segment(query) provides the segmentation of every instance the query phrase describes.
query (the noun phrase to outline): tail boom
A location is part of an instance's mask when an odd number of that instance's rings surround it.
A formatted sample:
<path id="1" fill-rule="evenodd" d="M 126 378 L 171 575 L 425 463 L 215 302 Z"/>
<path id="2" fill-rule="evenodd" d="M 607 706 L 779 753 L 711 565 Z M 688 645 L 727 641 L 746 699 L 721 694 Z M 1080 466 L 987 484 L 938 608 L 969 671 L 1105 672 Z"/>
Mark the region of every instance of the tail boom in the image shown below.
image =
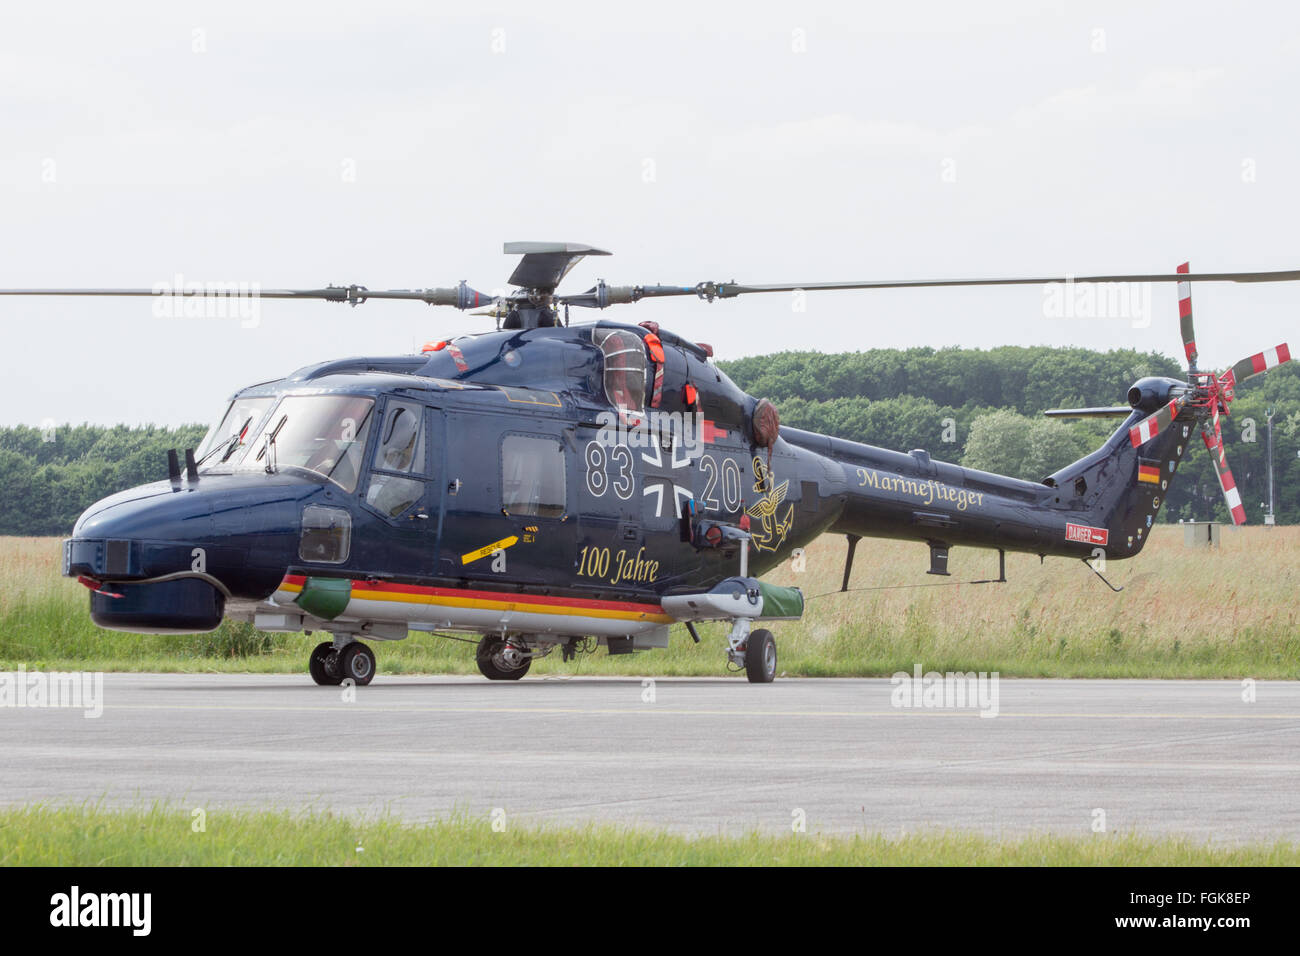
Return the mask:
<path id="1" fill-rule="evenodd" d="M 1195 414 L 1183 409 L 1153 437 L 1134 448 L 1129 430 L 1148 413 L 1135 410 L 1099 449 L 1037 483 L 933 460 L 921 449 L 905 454 L 874 446 L 788 428 L 781 435 L 792 444 L 823 456 L 828 471 L 835 469 L 842 475 L 843 508 L 828 531 L 856 536 L 915 540 L 938 546 L 961 545 L 1046 555 L 1088 558 L 1100 553 L 1114 560 L 1136 555 L 1145 543 L 1187 446 Z"/>

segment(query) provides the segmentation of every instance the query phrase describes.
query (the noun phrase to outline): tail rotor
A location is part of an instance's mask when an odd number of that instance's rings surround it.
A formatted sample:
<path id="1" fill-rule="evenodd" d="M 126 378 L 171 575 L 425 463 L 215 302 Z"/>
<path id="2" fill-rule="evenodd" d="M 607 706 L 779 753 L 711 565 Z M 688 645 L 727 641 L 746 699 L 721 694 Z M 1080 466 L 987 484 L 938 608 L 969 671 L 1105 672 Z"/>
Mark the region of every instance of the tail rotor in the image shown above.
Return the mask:
<path id="1" fill-rule="evenodd" d="M 1211 455 L 1223 495 L 1235 525 L 1245 524 L 1246 516 L 1239 491 L 1227 462 L 1223 443 L 1221 417 L 1230 414 L 1229 406 L 1235 397 L 1236 387 L 1242 382 L 1290 360 L 1289 346 L 1285 343 L 1243 359 L 1221 374 L 1199 371 L 1196 364 L 1198 355 L 1192 316 L 1190 282 L 1180 282 L 1178 286 L 1180 329 L 1189 368 L 1189 390 L 1130 428 L 1130 441 L 1135 448 L 1140 447 L 1168 428 L 1184 408 L 1189 406 L 1197 411 L 1203 440 Z M 1184 263 L 1177 267 L 1177 273 L 1189 273 L 1189 263 Z"/>

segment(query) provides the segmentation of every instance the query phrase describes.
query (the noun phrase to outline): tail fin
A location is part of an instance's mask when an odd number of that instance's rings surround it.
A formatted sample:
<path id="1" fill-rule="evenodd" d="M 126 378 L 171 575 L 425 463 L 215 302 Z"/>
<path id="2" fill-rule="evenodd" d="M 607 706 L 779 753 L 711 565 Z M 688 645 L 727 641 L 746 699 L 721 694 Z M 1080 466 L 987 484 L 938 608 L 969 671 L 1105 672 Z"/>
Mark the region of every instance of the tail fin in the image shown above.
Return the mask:
<path id="1" fill-rule="evenodd" d="M 1141 551 L 1165 502 L 1169 488 L 1194 436 L 1197 414 L 1192 408 L 1184 408 L 1157 433 L 1135 446 L 1131 433 L 1136 425 L 1148 416 L 1148 412 L 1136 408 L 1099 449 L 1050 476 L 1046 482 L 1079 498 L 1080 523 L 1106 529 L 1105 553 L 1112 559 L 1132 557 Z"/>

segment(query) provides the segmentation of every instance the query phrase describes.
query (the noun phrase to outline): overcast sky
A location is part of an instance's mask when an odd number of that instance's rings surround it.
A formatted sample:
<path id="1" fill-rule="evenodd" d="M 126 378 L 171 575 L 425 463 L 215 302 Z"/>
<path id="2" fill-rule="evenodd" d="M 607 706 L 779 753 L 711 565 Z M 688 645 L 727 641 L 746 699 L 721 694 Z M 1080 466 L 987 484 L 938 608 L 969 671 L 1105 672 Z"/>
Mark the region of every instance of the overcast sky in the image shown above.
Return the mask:
<path id="1" fill-rule="evenodd" d="M 562 288 L 580 292 L 601 276 L 612 283 L 783 282 L 869 278 L 1168 271 L 1187 258 L 1198 271 L 1300 267 L 1297 215 L 1300 205 L 1300 11 L 1288 4 L 1090 3 L 586 4 L 313 3 L 281 8 L 225 2 L 8 5 L 0 21 L 0 286 L 144 286 L 183 277 L 297 288 L 356 282 L 380 289 L 469 284 L 498 290 L 514 266 L 500 244 L 515 239 L 581 241 L 616 253 L 581 263 Z M 229 319 L 158 319 L 149 300 L 0 299 L 2 423 L 210 421 L 233 390 L 329 357 L 409 352 L 426 340 L 482 329 L 491 321 L 414 303 L 264 302 L 256 329 Z M 784 294 L 717 302 L 644 302 L 605 314 L 631 321 L 654 319 L 731 357 L 788 349 L 1066 344 L 1180 352 L 1174 287 L 1151 292 L 1151 316 L 1054 316 L 1042 287 L 809 294 L 804 313 Z M 1197 286 L 1195 300 L 1202 364 L 1222 365 L 1289 338 L 1295 344 L 1300 284 Z"/>

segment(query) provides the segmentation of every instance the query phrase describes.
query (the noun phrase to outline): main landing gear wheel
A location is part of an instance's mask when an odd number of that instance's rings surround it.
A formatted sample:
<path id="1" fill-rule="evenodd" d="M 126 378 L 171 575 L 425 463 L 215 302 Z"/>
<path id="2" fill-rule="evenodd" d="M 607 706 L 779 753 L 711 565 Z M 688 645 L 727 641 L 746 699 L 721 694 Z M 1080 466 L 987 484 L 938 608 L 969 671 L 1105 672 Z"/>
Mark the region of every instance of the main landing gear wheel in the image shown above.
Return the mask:
<path id="1" fill-rule="evenodd" d="M 492 635 L 485 635 L 478 644 L 476 654 L 477 666 L 482 674 L 491 680 L 519 680 L 529 671 L 531 659 L 523 654 L 506 640 Z"/>
<path id="2" fill-rule="evenodd" d="M 359 642 L 351 642 L 338 652 L 338 669 L 342 680 L 351 679 L 356 685 L 363 686 L 369 684 L 376 673 L 376 662 L 374 654 L 368 646 Z"/>
<path id="3" fill-rule="evenodd" d="M 309 674 L 318 685 L 330 686 L 339 685 L 344 675 L 340 672 L 338 655 L 331 642 L 323 642 L 313 649 L 309 657 Z"/>
<path id="4" fill-rule="evenodd" d="M 777 653 L 775 640 L 771 632 L 765 629 L 751 631 L 747 639 L 745 654 L 745 668 L 748 680 L 754 683 L 768 683 L 774 680 L 777 670 Z"/>

